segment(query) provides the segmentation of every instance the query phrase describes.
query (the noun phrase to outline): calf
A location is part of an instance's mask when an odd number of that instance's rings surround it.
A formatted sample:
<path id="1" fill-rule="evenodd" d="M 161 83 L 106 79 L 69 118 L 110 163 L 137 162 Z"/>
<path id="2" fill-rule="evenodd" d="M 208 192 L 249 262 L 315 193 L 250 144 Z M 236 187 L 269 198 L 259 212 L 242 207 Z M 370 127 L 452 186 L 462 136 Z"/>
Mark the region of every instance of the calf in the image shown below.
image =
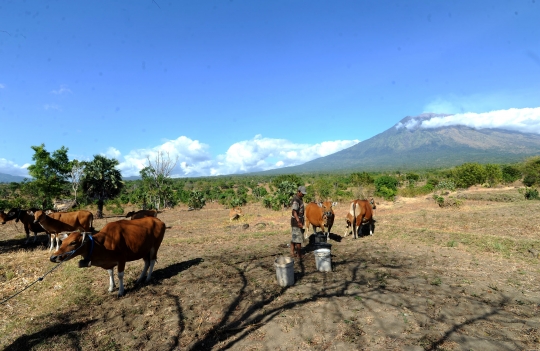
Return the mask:
<path id="1" fill-rule="evenodd" d="M 369 224 L 370 235 L 373 235 L 374 223 L 373 215 L 373 211 L 376 207 L 373 198 L 369 200 L 355 200 L 351 202 L 349 212 L 346 217 L 347 227 L 345 237 L 349 234 L 349 229 L 352 225 L 353 232 L 353 236 L 355 239 L 358 237 L 357 228 L 361 228 L 365 224 Z"/>
<path id="2" fill-rule="evenodd" d="M 125 217 L 128 218 L 132 219 L 130 220 L 137 219 L 138 219 L 146 217 L 157 217 L 157 213 L 159 213 L 155 210 L 141 210 L 137 211 L 131 211 L 127 213 Z"/>
<path id="3" fill-rule="evenodd" d="M 230 209 L 229 214 L 230 222 L 234 221 L 232 220 L 237 220 L 242 216 L 243 216 L 242 208 L 237 206 Z"/>
<path id="4" fill-rule="evenodd" d="M 110 281 L 108 292 L 112 292 L 115 288 L 114 275 L 114 267 L 118 265 L 118 272 L 119 286 L 118 297 L 123 296 L 124 292 L 124 286 L 123 279 L 126 262 L 144 259 L 144 268 L 137 282 L 141 282 L 148 272 L 146 282 L 150 281 L 158 250 L 163 239 L 166 227 L 162 221 L 153 217 L 146 217 L 141 219 L 131 220 L 122 220 L 106 224 L 99 232 L 92 236 L 91 234 L 75 232 L 62 236 L 63 241 L 61 247 L 50 257 L 50 261 L 60 263 L 82 254 L 83 260 L 79 261 L 79 268 L 90 267 L 91 264 L 108 270 Z"/>
<path id="5" fill-rule="evenodd" d="M 304 232 L 304 239 L 307 239 L 310 223 L 313 227 L 314 234 L 316 232 L 316 227 L 319 227 L 326 235 L 327 240 L 334 221 L 334 214 L 333 207 L 338 203 L 334 202 L 326 201 L 324 202 L 320 202 L 318 203 L 312 202 L 307 205 L 305 209 L 306 221 L 307 226 Z M 325 227 L 329 229 L 325 233 Z"/>
<path id="6" fill-rule="evenodd" d="M 58 251 L 60 244 L 60 233 L 65 232 L 69 232 L 77 230 L 81 228 L 77 226 L 72 225 L 52 217 L 52 215 L 57 215 L 61 213 L 51 213 L 51 216 L 47 215 L 44 211 L 39 210 L 34 213 L 34 223 L 39 223 L 50 235 L 50 245 L 49 252 L 51 251 L 54 245 L 54 241 L 56 238 L 56 246 Z"/>
<path id="7" fill-rule="evenodd" d="M 23 225 L 27 238 L 25 244 L 28 244 L 30 240 L 30 231 L 34 233 L 34 238 L 33 242 L 36 242 L 37 238 L 37 234 L 41 232 L 46 232 L 44 228 L 38 224 L 34 222 L 34 217 L 26 212 L 29 210 L 24 210 L 16 208 L 13 208 L 6 214 L 3 212 L 0 213 L 0 218 L 2 218 L 1 224 L 4 224 L 8 221 L 15 219 L 16 222 L 22 221 Z"/>

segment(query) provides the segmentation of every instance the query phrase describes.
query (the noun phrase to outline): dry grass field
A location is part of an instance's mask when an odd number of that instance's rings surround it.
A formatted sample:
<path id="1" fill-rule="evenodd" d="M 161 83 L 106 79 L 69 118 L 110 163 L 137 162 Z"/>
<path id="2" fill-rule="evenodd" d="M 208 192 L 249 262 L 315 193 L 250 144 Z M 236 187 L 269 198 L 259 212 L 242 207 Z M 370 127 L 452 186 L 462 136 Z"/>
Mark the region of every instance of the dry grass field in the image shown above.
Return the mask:
<path id="1" fill-rule="evenodd" d="M 0 348 L 7 350 L 412 350 L 540 350 L 540 263 L 528 249 L 540 251 L 540 201 L 525 201 L 515 188 L 502 189 L 471 189 L 456 195 L 465 202 L 460 208 L 441 208 L 428 196 L 413 199 L 399 198 L 394 202 L 377 201 L 375 234 L 357 239 L 344 238 L 346 204 L 338 204 L 331 243 L 333 271 L 325 273 L 316 270 L 313 253 L 308 251 L 304 260 L 295 260 L 295 284 L 284 289 L 276 284 L 275 256 L 289 254 L 289 211 L 275 212 L 258 205 L 247 205 L 240 221 L 229 223 L 228 210 L 216 204 L 209 204 L 199 212 L 177 207 L 157 215 L 168 225 L 151 284 L 134 285 L 143 265 L 141 261 L 129 263 L 126 269 L 126 295 L 120 299 L 108 291 L 108 275 L 104 269 L 93 267 L 81 269 L 77 267 L 78 258 L 63 264 L 36 283 L 1 305 L 0 328 Z M 39 236 L 41 244 L 24 246 L 25 236 L 20 225 L 9 222 L 0 227 L 0 297 L 2 301 L 25 288 L 53 268 L 44 235 Z M 118 218 L 107 218 L 95 222 L 96 229 Z"/>

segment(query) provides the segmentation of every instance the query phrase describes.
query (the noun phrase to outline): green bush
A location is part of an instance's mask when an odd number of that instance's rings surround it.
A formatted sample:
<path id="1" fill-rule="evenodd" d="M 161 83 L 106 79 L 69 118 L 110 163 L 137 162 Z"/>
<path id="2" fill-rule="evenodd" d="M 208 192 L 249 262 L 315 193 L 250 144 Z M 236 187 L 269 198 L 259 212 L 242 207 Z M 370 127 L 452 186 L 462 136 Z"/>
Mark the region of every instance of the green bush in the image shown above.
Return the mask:
<path id="1" fill-rule="evenodd" d="M 188 206 L 194 209 L 200 209 L 204 207 L 206 202 L 206 200 L 203 193 L 202 192 L 197 190 L 193 190 L 190 195 L 190 197 L 188 202 Z"/>
<path id="2" fill-rule="evenodd" d="M 454 182 L 450 180 L 443 180 L 439 182 L 438 183 L 435 188 L 435 190 L 445 190 L 454 191 L 456 188 L 456 186 Z"/>
<path id="3" fill-rule="evenodd" d="M 537 181 L 537 177 L 535 175 L 531 174 L 527 174 L 524 178 L 523 180 L 523 184 L 528 187 L 530 187 L 534 185 Z"/>
<path id="4" fill-rule="evenodd" d="M 502 167 L 502 178 L 503 182 L 508 183 L 512 183 L 520 179 L 522 175 L 520 170 L 516 167 L 507 165 Z"/>
<path id="5" fill-rule="evenodd" d="M 540 200 L 540 196 L 538 190 L 534 188 L 526 188 L 524 191 L 524 195 L 525 199 L 530 200 Z"/>
<path id="6" fill-rule="evenodd" d="M 453 173 L 453 177 L 457 187 L 462 188 L 467 188 L 474 185 L 479 184 L 483 184 L 486 180 L 487 174 L 485 168 L 481 165 L 477 163 L 466 163 L 462 165 L 457 167 L 456 167 Z"/>

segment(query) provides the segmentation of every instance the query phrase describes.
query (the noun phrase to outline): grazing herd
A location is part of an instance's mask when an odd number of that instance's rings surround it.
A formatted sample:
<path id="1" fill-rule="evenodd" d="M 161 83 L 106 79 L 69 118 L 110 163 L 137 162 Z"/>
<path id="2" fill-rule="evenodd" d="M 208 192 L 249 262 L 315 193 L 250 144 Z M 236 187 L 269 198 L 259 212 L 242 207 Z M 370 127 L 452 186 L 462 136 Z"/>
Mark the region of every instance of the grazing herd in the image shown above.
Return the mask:
<path id="1" fill-rule="evenodd" d="M 126 262 L 143 259 L 144 267 L 137 283 L 150 280 L 157 257 L 157 253 L 163 239 L 166 228 L 165 224 L 157 217 L 158 212 L 153 210 L 130 211 L 125 217 L 131 219 L 116 221 L 106 224 L 97 234 L 93 226 L 93 213 L 83 210 L 71 212 L 47 212 L 37 209 L 22 210 L 15 208 L 8 212 L 0 211 L 0 223 L 4 224 L 8 221 L 14 220 L 23 224 L 27 238 L 26 243 L 30 241 L 30 232 L 34 232 L 34 243 L 39 232 L 46 232 L 50 237 L 49 253 L 52 249 L 56 240 L 56 250 L 50 257 L 51 262 L 60 263 L 78 256 L 83 256 L 79 263 L 79 268 L 97 266 L 107 270 L 110 277 L 109 292 L 115 290 L 114 267 L 118 267 L 118 274 L 119 285 L 118 296 L 122 296 L 125 292 L 123 279 Z M 311 202 L 305 206 L 306 224 L 305 239 L 307 239 L 310 226 L 315 234 L 318 227 L 328 238 L 335 220 L 334 208 L 337 202 L 325 201 L 320 203 Z M 349 235 L 351 226 L 354 238 L 358 237 L 359 229 L 364 225 L 369 225 L 370 235 L 373 235 L 374 226 L 373 211 L 376 207 L 373 198 L 369 200 L 354 200 L 350 204 L 346 219 L 347 229 L 345 236 Z M 229 213 L 229 221 L 237 220 L 244 215 L 241 207 L 232 207 Z"/>

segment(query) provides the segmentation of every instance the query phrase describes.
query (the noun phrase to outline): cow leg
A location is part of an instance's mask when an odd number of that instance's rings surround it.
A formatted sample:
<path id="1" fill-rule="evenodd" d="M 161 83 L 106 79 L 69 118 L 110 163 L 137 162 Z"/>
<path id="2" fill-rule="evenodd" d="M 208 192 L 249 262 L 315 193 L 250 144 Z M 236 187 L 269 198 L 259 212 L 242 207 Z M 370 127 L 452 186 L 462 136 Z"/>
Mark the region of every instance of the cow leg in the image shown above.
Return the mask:
<path id="1" fill-rule="evenodd" d="M 61 241 L 59 233 L 57 233 L 56 235 L 55 233 L 56 241 L 56 250 L 58 251 L 60 247 L 60 241 Z"/>
<path id="2" fill-rule="evenodd" d="M 118 272 L 119 286 L 118 297 L 122 297 L 124 294 L 124 281 L 123 283 L 124 272 L 122 271 L 123 272 Z"/>
<path id="3" fill-rule="evenodd" d="M 125 263 L 127 262 L 121 261 L 118 264 L 118 272 L 119 286 L 118 297 L 120 297 L 124 295 L 124 283 L 123 279 L 124 277 Z"/>
<path id="4" fill-rule="evenodd" d="M 148 274 L 146 280 L 147 283 L 150 282 L 151 277 L 156 260 L 150 260 L 150 264 Z"/>
<path id="5" fill-rule="evenodd" d="M 55 235 L 54 233 L 50 233 L 50 245 L 49 252 L 52 251 L 52 250 L 54 246 Z"/>
<path id="6" fill-rule="evenodd" d="M 30 239 L 30 232 L 29 228 L 25 226 L 26 239 L 25 244 L 28 244 Z"/>
<path id="7" fill-rule="evenodd" d="M 144 258 L 144 266 L 140 276 L 136 282 L 136 284 L 139 284 L 143 279 L 146 275 L 149 268 L 151 264 L 149 259 L 148 258 Z M 151 262 L 153 263 L 153 261 Z M 153 264 L 151 265 L 153 266 Z"/>
<path id="8" fill-rule="evenodd" d="M 108 291 L 110 292 L 114 291 L 115 287 L 114 276 L 114 268 L 112 269 L 108 269 L 107 271 L 109 275 L 110 280 L 109 281 L 109 287 Z"/>

